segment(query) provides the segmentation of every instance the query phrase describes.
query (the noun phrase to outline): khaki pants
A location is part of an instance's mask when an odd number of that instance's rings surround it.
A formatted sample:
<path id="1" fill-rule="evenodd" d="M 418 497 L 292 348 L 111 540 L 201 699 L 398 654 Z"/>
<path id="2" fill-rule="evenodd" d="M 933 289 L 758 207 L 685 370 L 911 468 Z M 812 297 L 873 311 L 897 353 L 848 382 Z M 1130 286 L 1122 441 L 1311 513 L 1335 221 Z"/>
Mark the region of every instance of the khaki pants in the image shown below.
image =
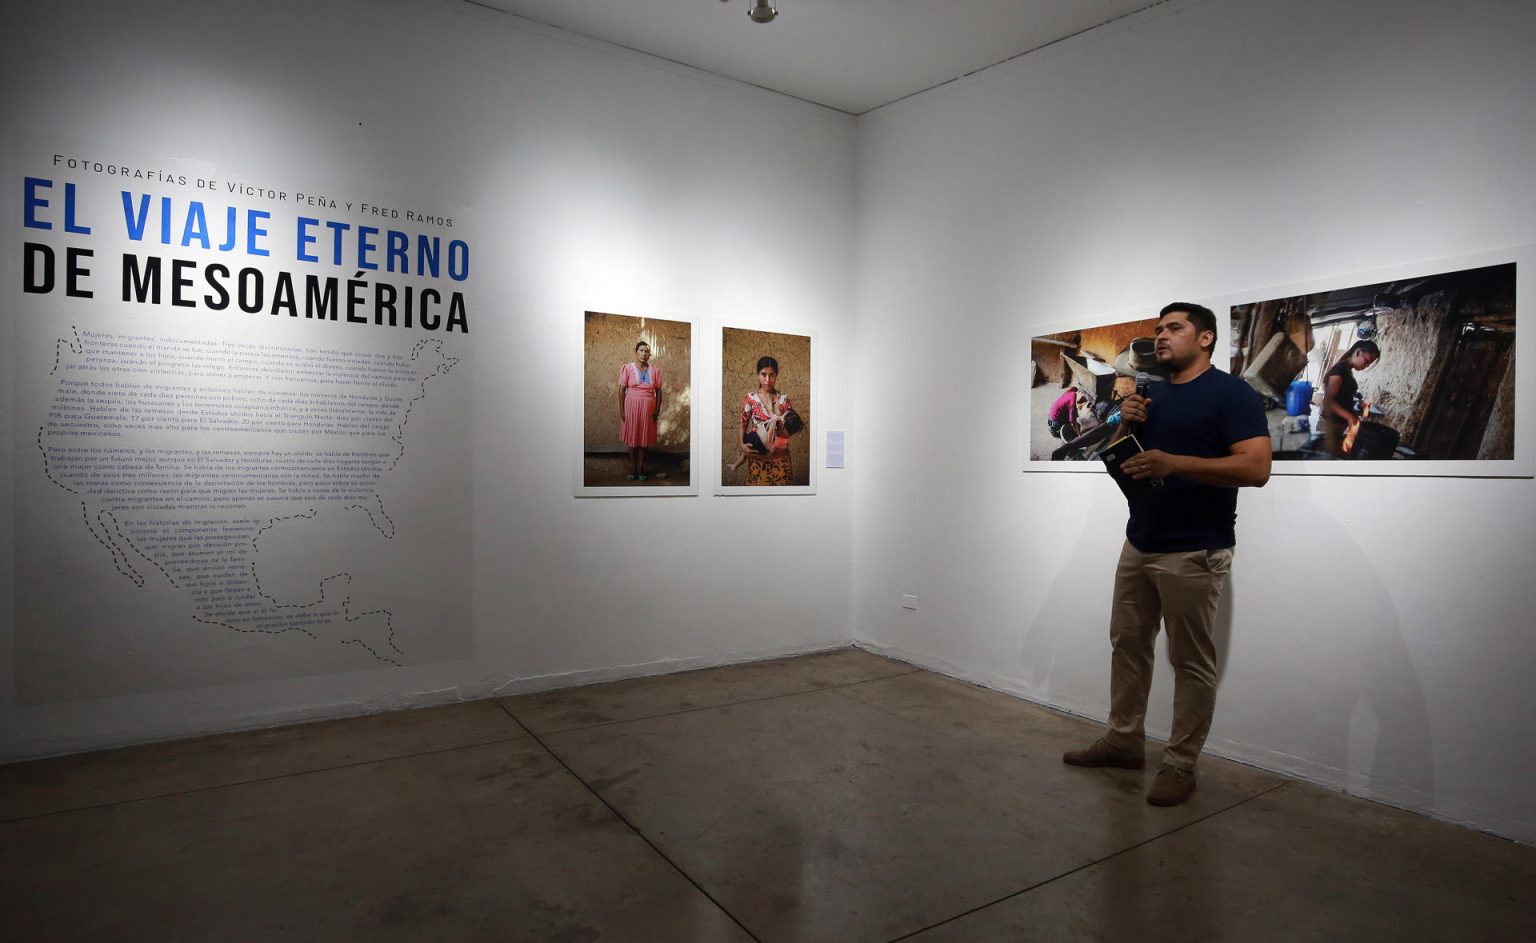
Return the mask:
<path id="1" fill-rule="evenodd" d="M 1217 661 L 1212 629 L 1219 598 L 1230 569 L 1233 549 L 1168 553 L 1142 553 L 1126 541 L 1116 571 L 1110 633 L 1112 646 L 1111 706 L 1106 740 L 1117 749 L 1138 750 L 1144 749 L 1144 721 L 1154 665 L 1154 645 L 1161 621 L 1167 627 L 1169 656 L 1175 673 L 1173 730 L 1164 755 L 1164 764 L 1192 770 L 1207 736 L 1213 714 L 1217 683 Z"/>

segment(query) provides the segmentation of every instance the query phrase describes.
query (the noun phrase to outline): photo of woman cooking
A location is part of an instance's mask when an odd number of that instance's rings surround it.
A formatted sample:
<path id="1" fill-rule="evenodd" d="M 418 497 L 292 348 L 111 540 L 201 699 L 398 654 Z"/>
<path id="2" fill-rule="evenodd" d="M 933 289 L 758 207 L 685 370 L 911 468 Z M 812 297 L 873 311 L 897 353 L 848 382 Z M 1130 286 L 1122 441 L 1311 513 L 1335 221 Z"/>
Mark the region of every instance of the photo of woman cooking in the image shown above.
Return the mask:
<path id="1" fill-rule="evenodd" d="M 1513 263 L 1424 275 L 1232 306 L 1233 373 L 1241 376 L 1265 399 L 1277 474 L 1296 461 L 1362 463 L 1448 461 L 1490 462 L 1513 459 L 1515 447 L 1515 267 Z M 1347 473 L 1352 466 L 1315 467 L 1312 471 Z M 1415 473 L 1394 465 L 1394 473 Z"/>

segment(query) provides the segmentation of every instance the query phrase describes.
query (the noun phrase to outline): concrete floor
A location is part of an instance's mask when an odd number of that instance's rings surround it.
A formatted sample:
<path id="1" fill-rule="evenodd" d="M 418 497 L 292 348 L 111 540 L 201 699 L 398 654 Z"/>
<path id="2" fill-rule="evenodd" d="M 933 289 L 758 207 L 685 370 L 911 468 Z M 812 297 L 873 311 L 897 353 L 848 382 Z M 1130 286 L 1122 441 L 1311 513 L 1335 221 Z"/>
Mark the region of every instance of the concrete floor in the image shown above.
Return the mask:
<path id="1" fill-rule="evenodd" d="M 1201 940 L 1536 940 L 1536 851 L 1207 756 L 1194 799 L 1180 808 L 1156 809 L 1142 800 L 1154 771 L 1084 770 L 1061 765 L 1060 751 L 1092 740 L 1095 725 L 867 653 L 848 650 L 599 686 L 24 763 L 0 769 L 0 928 L 12 940 L 836 941 Z"/>

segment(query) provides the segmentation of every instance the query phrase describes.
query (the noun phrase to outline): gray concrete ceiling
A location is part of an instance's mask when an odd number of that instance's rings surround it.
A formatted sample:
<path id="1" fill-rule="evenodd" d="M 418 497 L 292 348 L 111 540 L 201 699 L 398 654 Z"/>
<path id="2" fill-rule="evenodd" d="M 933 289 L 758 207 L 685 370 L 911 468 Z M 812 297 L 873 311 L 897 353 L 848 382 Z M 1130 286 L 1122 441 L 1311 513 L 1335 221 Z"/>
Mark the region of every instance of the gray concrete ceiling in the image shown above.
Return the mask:
<path id="1" fill-rule="evenodd" d="M 468 0 L 547 25 L 650 54 L 856 115 L 1162 2 L 1158 0 L 774 0 L 780 14 L 773 23 L 757 24 L 748 18 L 748 0 Z"/>

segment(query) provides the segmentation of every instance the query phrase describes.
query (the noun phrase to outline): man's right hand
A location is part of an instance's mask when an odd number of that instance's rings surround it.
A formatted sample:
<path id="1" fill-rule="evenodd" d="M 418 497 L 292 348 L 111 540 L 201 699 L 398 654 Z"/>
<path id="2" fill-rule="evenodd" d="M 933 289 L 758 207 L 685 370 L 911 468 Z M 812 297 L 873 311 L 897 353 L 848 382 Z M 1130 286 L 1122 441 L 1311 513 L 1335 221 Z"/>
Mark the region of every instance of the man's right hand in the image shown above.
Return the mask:
<path id="1" fill-rule="evenodd" d="M 1130 422 L 1139 424 L 1145 422 L 1148 417 L 1148 409 L 1151 402 L 1150 398 L 1132 394 L 1123 400 L 1120 409 L 1122 423 Z"/>

